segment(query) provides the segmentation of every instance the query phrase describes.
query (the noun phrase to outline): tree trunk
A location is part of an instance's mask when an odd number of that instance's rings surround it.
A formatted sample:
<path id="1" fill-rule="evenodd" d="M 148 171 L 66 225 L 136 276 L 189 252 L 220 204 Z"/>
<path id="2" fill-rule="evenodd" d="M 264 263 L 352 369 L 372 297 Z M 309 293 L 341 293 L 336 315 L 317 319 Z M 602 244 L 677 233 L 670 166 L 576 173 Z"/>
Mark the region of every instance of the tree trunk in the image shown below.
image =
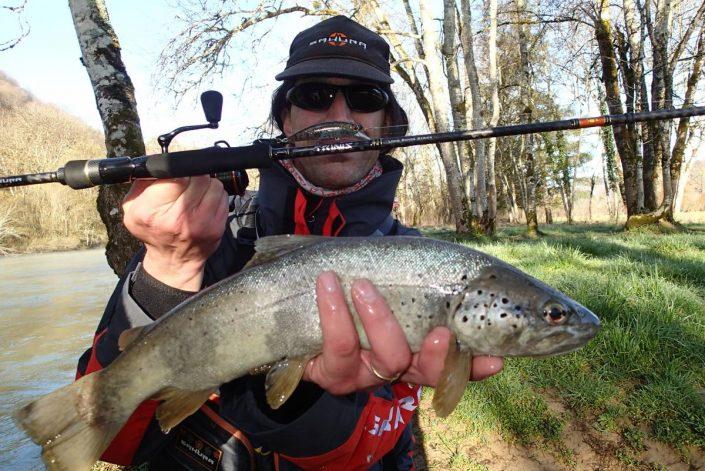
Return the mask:
<path id="1" fill-rule="evenodd" d="M 428 68 L 431 99 L 434 116 L 438 129 L 449 129 L 447 117 L 448 111 L 443 90 L 444 79 L 443 70 L 440 59 L 436 53 L 438 49 L 438 33 L 432 13 L 426 0 L 422 0 L 419 4 L 421 18 L 423 25 L 423 45 L 426 55 L 426 64 Z M 467 201 L 464 197 L 464 189 L 461 175 L 457 163 L 455 148 L 452 143 L 441 143 L 441 157 L 446 175 L 450 200 L 457 233 L 468 233 L 470 229 Z"/>
<path id="2" fill-rule="evenodd" d="M 537 173 L 534 151 L 534 136 L 530 134 L 522 137 L 523 145 L 522 159 L 524 163 L 524 172 L 526 184 L 526 198 L 524 208 L 528 236 L 535 237 L 539 235 L 537 214 L 536 193 L 539 175 Z M 517 27 L 522 75 L 521 98 L 523 109 L 524 121 L 527 125 L 533 121 L 534 106 L 532 94 L 532 75 L 530 65 L 528 46 L 529 41 L 523 20 L 525 16 L 525 0 L 516 0 L 517 10 L 520 20 Z"/>
<path id="3" fill-rule="evenodd" d="M 688 140 L 688 145 L 691 149 L 690 158 L 684 160 L 676 194 L 674 210 L 674 214 L 682 211 L 682 206 L 686 188 L 693 166 L 693 162 L 694 162 L 701 144 L 702 135 L 702 131 L 701 129 L 697 137 L 696 137 L 691 134 Z"/>
<path id="4" fill-rule="evenodd" d="M 489 31 L 488 44 L 489 76 L 491 91 L 491 117 L 489 125 L 491 127 L 498 126 L 500 110 L 499 93 L 499 81 L 497 67 L 497 0 L 489 0 L 488 5 Z M 490 138 L 487 143 L 487 171 L 488 193 L 488 216 L 484 225 L 485 233 L 492 236 L 496 231 L 497 205 L 497 193 L 495 168 L 496 150 L 496 138 Z"/>
<path id="5" fill-rule="evenodd" d="M 623 0 L 623 8 L 629 54 L 626 66 L 629 70 L 629 80 L 625 81 L 626 107 L 628 112 L 639 112 L 644 111 L 644 102 L 648 104 L 648 100 L 643 100 L 641 95 L 646 92 L 641 85 L 643 80 L 643 53 L 642 28 L 638 21 L 638 11 L 633 0 Z M 635 142 L 636 180 L 637 200 L 636 205 L 639 212 L 643 211 L 645 198 L 644 171 L 644 143 L 643 139 L 644 129 L 649 126 L 645 123 L 628 124 L 630 134 L 634 136 Z M 653 191 L 652 184 L 649 191 Z"/>
<path id="6" fill-rule="evenodd" d="M 454 129 L 467 129 L 466 112 L 466 104 L 468 103 L 462 91 L 457 61 L 457 51 L 456 42 L 457 30 L 455 4 L 452 0 L 444 0 L 443 36 L 442 53 L 444 59 L 450 103 Z M 457 164 L 461 174 L 465 180 L 465 196 L 471 202 L 473 207 L 472 216 L 469 220 L 470 229 L 474 229 L 477 213 L 474 208 L 476 204 L 476 187 L 472 183 L 472 149 L 469 141 L 463 141 L 454 144 L 456 152 L 460 155 Z"/>
<path id="7" fill-rule="evenodd" d="M 687 144 L 690 124 L 690 118 L 681 118 L 679 121 L 676 136 L 676 141 L 673 150 L 670 163 L 670 170 L 672 197 L 668 208 L 666 217 L 672 222 L 674 216 L 676 199 L 673 194 L 679 187 L 683 158 Z M 701 73 L 705 59 L 705 26 L 701 26 L 696 54 L 691 72 L 688 78 L 684 100 L 683 108 L 693 107 L 693 98 Z"/>
<path id="8" fill-rule="evenodd" d="M 613 40 L 611 24 L 608 14 L 606 2 L 600 1 L 601 5 L 597 16 L 593 17 L 596 38 L 600 53 L 602 72 L 602 79 L 604 83 L 607 103 L 610 114 L 622 114 L 623 110 L 620 95 L 616 56 L 613 46 Z M 617 126 L 612 129 L 616 146 L 622 165 L 624 184 L 623 195 L 626 203 L 628 216 L 638 213 L 637 201 L 636 162 L 633 139 L 626 126 Z"/>
<path id="9" fill-rule="evenodd" d="M 91 80 L 98 110 L 103 123 L 107 156 L 137 156 L 146 154 L 135 101 L 134 88 L 121 59 L 119 42 L 109 20 L 108 13 L 103 0 L 68 0 L 82 55 L 81 59 Z M 123 216 L 121 204 L 129 185 L 112 185 L 100 187 L 97 206 L 102 220 L 106 227 L 109 239 L 106 248 L 106 256 L 108 263 L 115 273 L 121 276 L 124 272 L 128 262 L 139 246 L 139 242 L 131 236 L 122 223 Z"/>
<path id="10" fill-rule="evenodd" d="M 479 79 L 476 66 L 472 33 L 472 15 L 469 0 L 461 0 L 462 23 L 461 36 L 463 51 L 463 56 L 472 105 L 472 129 L 479 129 L 485 126 L 482 114 L 482 99 L 479 86 Z M 488 202 L 486 172 L 486 144 L 484 140 L 474 140 L 475 157 L 474 176 L 477 207 L 477 215 L 485 233 L 488 219 Z"/>

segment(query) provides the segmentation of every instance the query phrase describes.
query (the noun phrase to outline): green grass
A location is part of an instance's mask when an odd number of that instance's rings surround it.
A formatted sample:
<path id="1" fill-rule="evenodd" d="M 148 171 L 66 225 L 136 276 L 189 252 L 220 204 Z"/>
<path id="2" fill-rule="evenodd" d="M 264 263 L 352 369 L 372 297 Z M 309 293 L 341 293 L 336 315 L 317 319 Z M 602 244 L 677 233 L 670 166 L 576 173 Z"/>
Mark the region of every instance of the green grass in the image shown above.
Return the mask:
<path id="1" fill-rule="evenodd" d="M 663 233 L 646 230 L 627 233 L 608 225 L 574 226 L 555 225 L 541 227 L 546 235 L 536 240 L 523 237 L 523 228 L 504 229 L 497 237 L 478 240 L 459 240 L 452 231 L 426 231 L 429 236 L 458 241 L 501 258 L 564 292 L 596 313 L 602 321 L 602 330 L 590 343 L 576 353 L 547 359 L 507 359 L 500 375 L 469 387 L 461 404 L 449 421 L 472 421 L 483 430 L 499 430 L 504 437 L 522 444 L 548 444 L 561 452 L 559 440 L 567 420 L 578 421 L 600 433 L 616 432 L 628 449 L 637 452 L 642 450 L 646 438 L 658 440 L 679 449 L 688 446 L 705 447 L 705 234 L 700 226 L 691 225 L 696 231 L 685 233 Z M 549 407 L 551 401 L 561 403 L 566 410 L 557 412 Z M 625 460 L 632 455 L 624 451 L 615 458 Z"/>

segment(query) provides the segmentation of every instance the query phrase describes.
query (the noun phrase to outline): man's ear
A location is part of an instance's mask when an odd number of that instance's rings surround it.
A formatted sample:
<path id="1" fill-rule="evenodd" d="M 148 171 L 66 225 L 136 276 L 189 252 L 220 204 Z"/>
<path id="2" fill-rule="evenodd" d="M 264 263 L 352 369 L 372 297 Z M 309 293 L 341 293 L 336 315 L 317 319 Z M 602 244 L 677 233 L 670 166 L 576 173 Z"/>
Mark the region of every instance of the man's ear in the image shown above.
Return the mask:
<path id="1" fill-rule="evenodd" d="M 282 125 L 283 129 L 282 130 L 285 136 L 289 136 L 293 134 L 291 127 L 291 111 L 289 107 L 284 107 L 281 112 Z"/>

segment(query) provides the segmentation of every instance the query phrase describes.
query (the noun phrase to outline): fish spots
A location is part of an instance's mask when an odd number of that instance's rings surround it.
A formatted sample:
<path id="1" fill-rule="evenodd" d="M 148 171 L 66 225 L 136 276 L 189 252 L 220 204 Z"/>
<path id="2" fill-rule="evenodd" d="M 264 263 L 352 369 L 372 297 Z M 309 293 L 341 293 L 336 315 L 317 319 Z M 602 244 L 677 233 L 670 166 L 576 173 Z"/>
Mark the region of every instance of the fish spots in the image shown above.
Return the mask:
<path id="1" fill-rule="evenodd" d="M 467 323 L 469 319 L 468 318 L 465 314 L 462 318 L 462 321 L 465 323 Z"/>
<path id="2" fill-rule="evenodd" d="M 501 318 L 505 318 L 507 317 L 507 313 L 503 312 L 500 315 Z"/>
<path id="3" fill-rule="evenodd" d="M 501 300 L 502 304 L 508 304 L 509 300 L 505 297 L 504 296 Z"/>
<path id="4" fill-rule="evenodd" d="M 498 306 L 497 303 L 494 303 L 493 306 L 494 307 L 496 308 Z"/>
<path id="5" fill-rule="evenodd" d="M 468 278 L 467 274 L 463 274 L 461 278 L 461 281 L 466 281 Z"/>
<path id="6" fill-rule="evenodd" d="M 491 274 L 490 276 L 489 274 L 489 279 L 497 279 L 497 276 L 495 274 Z"/>
<path id="7" fill-rule="evenodd" d="M 450 309 L 450 301 L 446 301 L 446 308 L 449 309 Z"/>
<path id="8" fill-rule="evenodd" d="M 521 311 L 521 307 L 520 305 L 516 305 L 514 309 L 517 311 Z"/>
<path id="9" fill-rule="evenodd" d="M 483 315 L 481 315 L 480 318 L 481 321 L 484 321 L 485 320 L 485 316 Z"/>
<path id="10" fill-rule="evenodd" d="M 484 294 L 483 293 L 483 291 L 481 290 L 477 290 L 477 294 L 480 295 Z"/>
<path id="11" fill-rule="evenodd" d="M 413 296 L 411 299 L 412 304 L 413 303 L 417 302 L 416 301 L 416 300 Z"/>

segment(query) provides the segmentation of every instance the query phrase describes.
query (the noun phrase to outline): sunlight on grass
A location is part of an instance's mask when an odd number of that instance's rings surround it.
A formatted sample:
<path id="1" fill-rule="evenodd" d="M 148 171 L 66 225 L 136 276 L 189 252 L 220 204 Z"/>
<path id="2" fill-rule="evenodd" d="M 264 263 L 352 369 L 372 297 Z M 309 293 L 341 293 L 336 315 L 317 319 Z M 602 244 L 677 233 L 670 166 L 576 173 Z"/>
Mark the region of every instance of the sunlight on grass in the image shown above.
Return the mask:
<path id="1" fill-rule="evenodd" d="M 705 232 L 663 234 L 646 231 L 624 233 L 608 226 L 555 226 L 545 227 L 546 236 L 538 240 L 524 239 L 521 228 L 506 229 L 497 239 L 459 240 L 451 233 L 437 231 L 433 236 L 457 241 L 491 254 L 520 268 L 564 292 L 596 313 L 603 323 L 600 333 L 585 347 L 573 354 L 547 359 L 507 359 L 504 371 L 495 378 L 470 386 L 459 408 L 448 420 L 473 423 L 478 436 L 500 429 L 503 437 L 521 444 L 555 444 L 555 453 L 560 454 L 559 438 L 567 420 L 578 420 L 603 433 L 616 432 L 630 452 L 615 457 L 623 463 L 634 456 L 645 439 L 655 439 L 677 448 L 705 445 Z M 557 401 L 564 410 L 551 410 L 548 405 Z"/>

